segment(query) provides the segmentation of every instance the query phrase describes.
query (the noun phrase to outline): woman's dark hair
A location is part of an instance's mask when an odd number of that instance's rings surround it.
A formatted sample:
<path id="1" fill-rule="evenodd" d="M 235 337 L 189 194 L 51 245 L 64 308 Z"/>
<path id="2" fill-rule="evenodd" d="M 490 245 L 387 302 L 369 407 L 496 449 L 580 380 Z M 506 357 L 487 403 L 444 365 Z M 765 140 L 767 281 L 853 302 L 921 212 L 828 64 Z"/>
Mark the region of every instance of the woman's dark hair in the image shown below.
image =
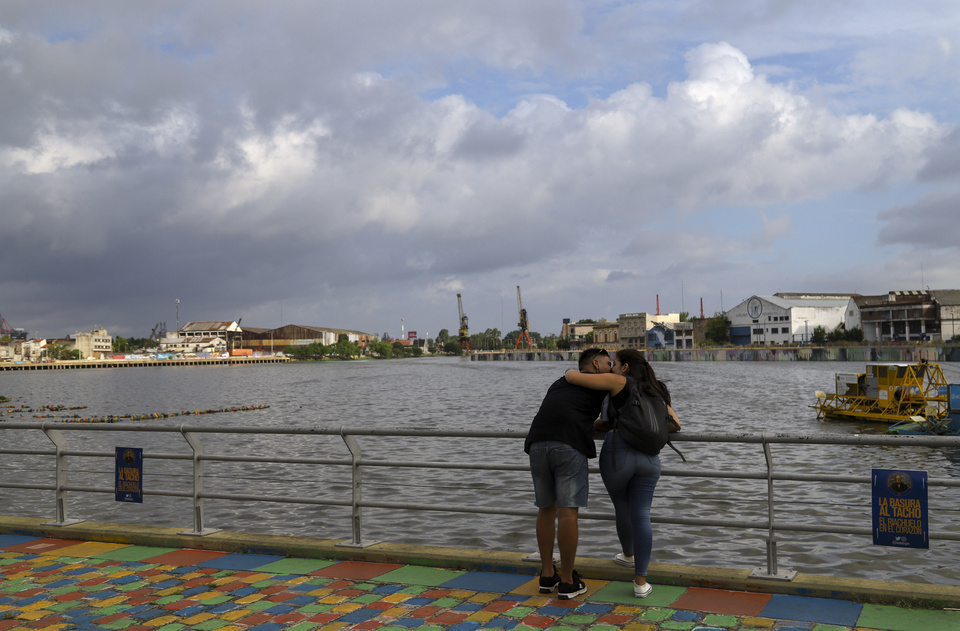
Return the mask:
<path id="1" fill-rule="evenodd" d="M 653 368 L 646 359 L 642 352 L 636 349 L 623 349 L 616 352 L 616 359 L 629 367 L 628 375 L 636 380 L 641 390 L 648 394 L 660 396 L 668 405 L 672 404 L 669 391 L 664 383 L 658 379 Z"/>

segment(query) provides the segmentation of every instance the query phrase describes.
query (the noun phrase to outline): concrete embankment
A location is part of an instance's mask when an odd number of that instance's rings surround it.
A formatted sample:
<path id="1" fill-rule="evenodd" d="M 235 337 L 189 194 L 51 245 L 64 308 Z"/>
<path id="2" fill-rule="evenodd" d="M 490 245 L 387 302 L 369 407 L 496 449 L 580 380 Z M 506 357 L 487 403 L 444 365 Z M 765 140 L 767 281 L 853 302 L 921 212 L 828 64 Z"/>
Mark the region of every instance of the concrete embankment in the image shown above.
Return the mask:
<path id="1" fill-rule="evenodd" d="M 288 362 L 290 358 L 270 356 L 267 357 L 192 358 L 158 360 L 152 359 L 82 360 L 70 361 L 30 362 L 24 363 L 0 362 L 0 371 L 64 370 L 100 369 L 105 368 L 179 367 L 186 366 L 235 366 L 282 363 Z"/>

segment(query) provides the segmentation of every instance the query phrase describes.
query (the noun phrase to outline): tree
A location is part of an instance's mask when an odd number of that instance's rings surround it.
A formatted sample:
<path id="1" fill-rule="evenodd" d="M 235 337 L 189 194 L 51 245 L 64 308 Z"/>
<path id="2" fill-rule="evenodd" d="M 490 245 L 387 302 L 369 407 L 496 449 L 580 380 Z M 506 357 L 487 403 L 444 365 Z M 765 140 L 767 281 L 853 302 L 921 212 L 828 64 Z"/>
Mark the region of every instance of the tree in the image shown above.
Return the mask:
<path id="1" fill-rule="evenodd" d="M 442 348 L 450 339 L 450 335 L 448 329 L 444 328 L 445 329 L 441 329 L 436 338 L 436 345 Z"/>
<path id="2" fill-rule="evenodd" d="M 827 340 L 827 333 L 825 329 L 822 325 L 817 325 L 819 326 L 815 327 L 811 336 L 811 342 L 816 345 L 823 345 Z"/>
<path id="3" fill-rule="evenodd" d="M 583 339 L 583 343 L 586 345 L 592 345 L 594 342 L 594 333 L 595 332 L 591 331 L 585 335 Z"/>
<path id="4" fill-rule="evenodd" d="M 392 348 L 393 356 L 401 358 L 405 356 L 406 352 L 405 346 L 398 340 L 392 342 Z"/>
<path id="5" fill-rule="evenodd" d="M 679 321 L 681 322 L 685 322 L 689 321 L 689 316 L 690 316 L 689 312 L 684 311 L 679 313 Z"/>
<path id="6" fill-rule="evenodd" d="M 444 344 L 443 349 L 445 353 L 455 355 L 463 355 L 463 350 L 460 344 L 455 340 L 449 340 Z"/>
<path id="7" fill-rule="evenodd" d="M 725 314 L 721 312 L 716 312 L 713 317 L 708 318 L 705 331 L 706 341 L 711 344 L 717 345 L 721 345 L 729 341 L 729 331 L 731 323 Z"/>
<path id="8" fill-rule="evenodd" d="M 334 354 L 343 359 L 348 359 L 354 357 L 359 356 L 360 352 L 359 348 L 356 343 L 350 341 L 348 335 L 341 333 L 333 350 Z"/>
<path id="9" fill-rule="evenodd" d="M 370 352 L 384 359 L 390 359 L 393 355 L 393 348 L 389 341 L 383 340 L 372 343 L 370 346 Z"/>

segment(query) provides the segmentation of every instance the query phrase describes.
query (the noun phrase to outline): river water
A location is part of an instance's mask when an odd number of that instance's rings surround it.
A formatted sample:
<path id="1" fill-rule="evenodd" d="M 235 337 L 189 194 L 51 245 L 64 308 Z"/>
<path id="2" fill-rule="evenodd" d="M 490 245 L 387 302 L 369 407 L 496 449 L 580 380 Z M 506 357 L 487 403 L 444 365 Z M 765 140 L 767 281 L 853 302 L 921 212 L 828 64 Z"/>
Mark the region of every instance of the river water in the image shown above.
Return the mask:
<path id="1" fill-rule="evenodd" d="M 267 409 L 142 421 L 146 424 L 198 424 L 270 427 L 393 427 L 526 430 L 547 388 L 571 362 L 472 362 L 465 358 L 426 358 L 413 360 L 312 363 L 280 365 L 9 372 L 0 377 L 0 392 L 18 406 L 66 405 L 87 408 L 48 414 L 65 415 L 143 414 L 259 406 Z M 667 381 L 686 432 L 880 433 L 883 427 L 869 424 L 820 422 L 811 408 L 816 390 L 831 390 L 835 372 L 860 372 L 863 364 L 839 362 L 680 362 L 654 364 L 659 376 Z M 188 462 L 150 458 L 152 453 L 190 453 L 177 434 L 66 431 L 70 449 L 101 450 L 107 458 L 70 458 L 69 484 L 112 489 L 114 446 L 144 447 L 144 504 L 116 503 L 112 494 L 69 493 L 68 518 L 191 528 L 192 518 L 189 500 L 150 495 L 151 489 L 189 490 L 192 479 Z M 779 535 L 779 567 L 807 573 L 960 585 L 960 543 L 933 540 L 929 551 L 875 546 L 869 536 L 786 533 Z M 533 489 L 527 472 L 460 471 L 364 467 L 364 499 L 532 509 Z M 367 508 L 363 520 L 363 538 L 395 542 L 534 552 L 533 518 Z M 774 462 L 792 472 L 868 475 L 873 467 L 925 470 L 934 478 L 960 477 L 960 450 L 855 446 L 773 446 Z M 206 526 L 238 531 L 350 539 L 351 526 L 348 508 L 206 499 Z M 349 467 L 208 463 L 206 491 L 340 499 L 350 498 Z M 757 521 L 766 517 L 766 482 L 664 476 L 658 485 L 653 510 L 658 515 Z M 654 562 L 751 569 L 765 565 L 764 531 L 654 524 Z M 831 523 L 870 528 L 871 490 L 865 485 L 778 482 L 776 491 L 778 523 Z M 416 462 L 442 461 L 526 464 L 521 440 L 358 437 L 367 457 Z M 342 458 L 347 454 L 340 437 L 300 436 L 203 435 L 207 453 Z M 756 445 L 678 443 L 688 461 L 684 463 L 669 449 L 660 454 L 665 470 L 765 470 L 762 449 Z M 44 491 L 0 489 L 0 514 L 54 518 L 54 494 Z M 956 488 L 932 488 L 929 496 L 930 530 L 960 532 L 960 498 Z M 24 483 L 52 483 L 50 457 L 16 456 L 0 461 L 0 477 Z M 612 522 L 581 520 L 579 554 L 611 558 L 618 550 Z M 50 442 L 38 431 L 0 430 L 2 445 L 50 449 Z M 598 475 L 592 476 L 589 514 L 613 512 Z M 960 382 L 960 365 L 943 363 L 948 381 Z M 35 412 L 8 412 L 1 419 L 33 421 Z"/>

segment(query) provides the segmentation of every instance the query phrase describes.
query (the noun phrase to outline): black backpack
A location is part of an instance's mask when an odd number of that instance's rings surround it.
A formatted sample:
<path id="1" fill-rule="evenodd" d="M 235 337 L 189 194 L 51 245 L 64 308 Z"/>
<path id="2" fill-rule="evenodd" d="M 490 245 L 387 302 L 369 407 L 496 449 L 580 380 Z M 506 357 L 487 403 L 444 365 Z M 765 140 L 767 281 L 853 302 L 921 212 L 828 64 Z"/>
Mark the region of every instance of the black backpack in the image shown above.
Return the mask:
<path id="1" fill-rule="evenodd" d="M 669 445 L 685 461 L 683 454 L 670 442 L 669 437 L 667 405 L 660 396 L 646 394 L 639 387 L 635 379 L 627 377 L 628 398 L 625 404 L 618 409 L 611 405 L 610 414 L 612 425 L 628 444 L 642 452 L 651 455 L 659 454 L 664 445 Z"/>

